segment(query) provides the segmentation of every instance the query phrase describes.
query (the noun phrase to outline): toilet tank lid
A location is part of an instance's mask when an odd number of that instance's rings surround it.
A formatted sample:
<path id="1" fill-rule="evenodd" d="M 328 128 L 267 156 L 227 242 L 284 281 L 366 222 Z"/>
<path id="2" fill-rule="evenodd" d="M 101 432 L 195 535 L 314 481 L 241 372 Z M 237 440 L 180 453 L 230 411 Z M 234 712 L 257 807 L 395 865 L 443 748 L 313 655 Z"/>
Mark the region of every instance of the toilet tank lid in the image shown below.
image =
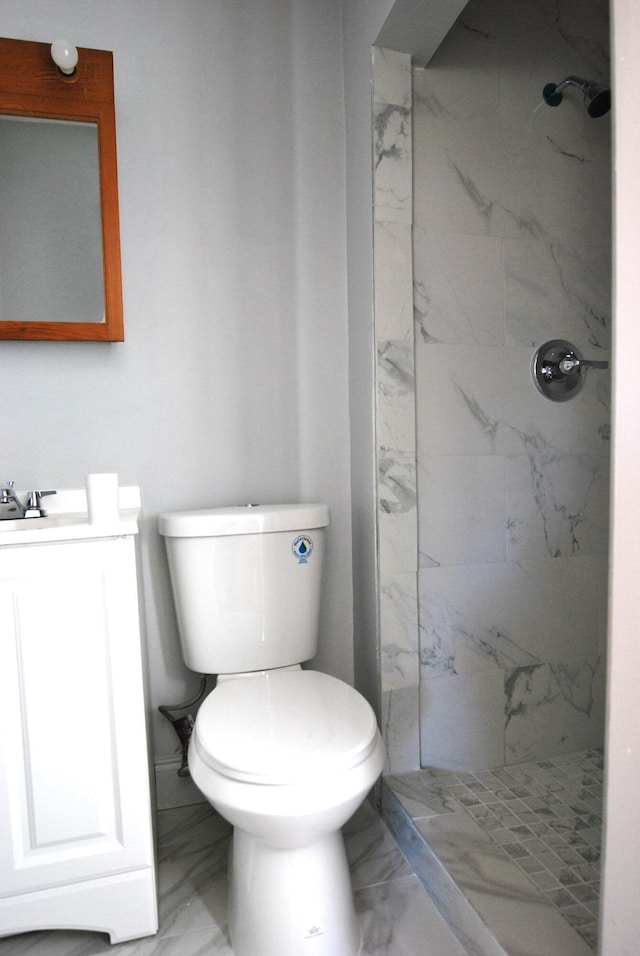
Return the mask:
<path id="1" fill-rule="evenodd" d="M 250 505 L 215 508 L 160 514 L 159 519 L 159 530 L 162 535 L 170 537 L 200 537 L 251 534 L 269 532 L 304 530 L 325 527 L 330 523 L 330 511 L 326 504 L 282 504 L 280 505 Z"/>

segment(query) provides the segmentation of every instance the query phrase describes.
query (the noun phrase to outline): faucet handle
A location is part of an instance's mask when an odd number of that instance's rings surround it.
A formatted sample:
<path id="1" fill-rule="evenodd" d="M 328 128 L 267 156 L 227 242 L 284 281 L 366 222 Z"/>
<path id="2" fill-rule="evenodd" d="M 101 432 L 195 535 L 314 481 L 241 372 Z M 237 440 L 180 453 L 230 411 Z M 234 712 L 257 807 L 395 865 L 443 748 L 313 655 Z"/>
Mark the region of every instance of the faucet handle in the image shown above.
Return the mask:
<path id="1" fill-rule="evenodd" d="M 34 500 L 39 501 L 39 499 L 45 496 L 56 495 L 58 491 L 54 490 L 44 490 L 42 491 L 34 491 L 30 492 L 29 501 Z"/>
<path id="2" fill-rule="evenodd" d="M 16 506 L 22 517 L 23 515 L 23 507 L 14 489 L 14 481 L 8 479 L 0 489 L 0 504 L 12 504 Z"/>
<path id="3" fill-rule="evenodd" d="M 37 491 L 33 490 L 28 496 L 25 512 L 25 517 L 47 517 L 47 512 L 42 506 L 41 499 L 46 496 L 53 495 L 57 493 L 55 490 L 47 490 Z"/>
<path id="4" fill-rule="evenodd" d="M 603 369 L 608 369 L 609 365 L 608 361 L 588 360 L 579 358 L 572 352 L 568 352 L 558 363 L 559 370 L 566 375 L 572 374 L 576 371 L 588 368 Z"/>

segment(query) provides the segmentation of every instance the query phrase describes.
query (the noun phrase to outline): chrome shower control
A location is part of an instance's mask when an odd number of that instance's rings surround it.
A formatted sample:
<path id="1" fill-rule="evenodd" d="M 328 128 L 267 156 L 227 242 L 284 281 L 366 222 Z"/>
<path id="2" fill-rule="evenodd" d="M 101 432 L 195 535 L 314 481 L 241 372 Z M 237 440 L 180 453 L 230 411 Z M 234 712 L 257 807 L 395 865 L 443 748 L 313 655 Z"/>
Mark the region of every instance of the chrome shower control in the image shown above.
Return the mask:
<path id="1" fill-rule="evenodd" d="M 608 369 L 608 362 L 602 361 L 585 360 L 577 357 L 574 352 L 563 359 L 559 362 L 560 371 L 567 375 L 572 374 L 579 369 L 593 368 L 604 369 Z"/>
<path id="2" fill-rule="evenodd" d="M 565 401 L 578 394 L 584 383 L 587 368 L 606 369 L 610 366 L 606 361 L 585 360 L 571 343 L 564 340 L 550 340 L 539 347 L 534 355 L 532 365 L 533 378 L 537 388 L 547 398 L 555 402 Z"/>

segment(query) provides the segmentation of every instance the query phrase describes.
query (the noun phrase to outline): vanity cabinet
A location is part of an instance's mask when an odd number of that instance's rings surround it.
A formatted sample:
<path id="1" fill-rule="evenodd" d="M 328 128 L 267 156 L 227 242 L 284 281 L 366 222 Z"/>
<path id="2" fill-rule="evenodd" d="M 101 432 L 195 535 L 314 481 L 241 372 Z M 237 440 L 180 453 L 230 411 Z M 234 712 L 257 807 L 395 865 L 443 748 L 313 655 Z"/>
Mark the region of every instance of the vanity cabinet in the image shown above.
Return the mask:
<path id="1" fill-rule="evenodd" d="M 42 928 L 90 929 L 108 933 L 112 943 L 152 934 L 158 930 L 136 567 L 135 536 L 128 534 L 0 546 L 0 694 L 4 721 L 0 738 L 0 936 Z"/>

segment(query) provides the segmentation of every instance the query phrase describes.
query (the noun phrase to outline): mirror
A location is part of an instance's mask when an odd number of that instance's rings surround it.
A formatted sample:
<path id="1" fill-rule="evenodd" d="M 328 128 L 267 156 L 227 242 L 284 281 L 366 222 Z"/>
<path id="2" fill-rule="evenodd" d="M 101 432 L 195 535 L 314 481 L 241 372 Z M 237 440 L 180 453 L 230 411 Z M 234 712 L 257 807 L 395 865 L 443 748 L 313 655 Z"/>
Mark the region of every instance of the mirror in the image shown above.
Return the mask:
<path id="1" fill-rule="evenodd" d="M 16 322 L 104 322 L 100 202 L 98 170 L 97 134 L 95 124 L 75 123 L 0 115 L 0 316 Z"/>
<path id="2" fill-rule="evenodd" d="M 79 60 L 73 75 L 64 75 L 51 60 L 50 44 L 0 38 L 0 339 L 123 341 L 123 330 L 112 53 L 79 48 Z"/>

